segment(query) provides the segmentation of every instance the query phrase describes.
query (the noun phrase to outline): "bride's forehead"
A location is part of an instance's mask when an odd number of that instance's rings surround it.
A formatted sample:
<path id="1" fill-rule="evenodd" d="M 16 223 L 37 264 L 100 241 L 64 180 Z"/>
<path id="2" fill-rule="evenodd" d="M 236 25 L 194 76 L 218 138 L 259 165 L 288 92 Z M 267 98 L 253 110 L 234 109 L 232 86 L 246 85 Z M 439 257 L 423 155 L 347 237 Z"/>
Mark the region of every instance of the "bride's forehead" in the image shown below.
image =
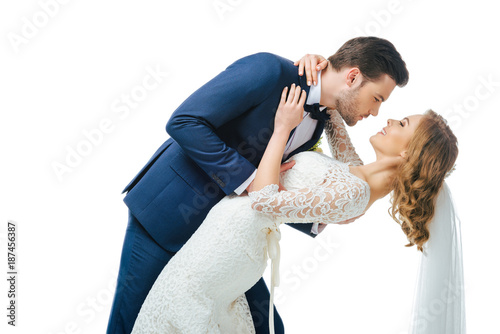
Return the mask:
<path id="1" fill-rule="evenodd" d="M 415 115 L 406 116 L 406 118 L 408 118 L 410 124 L 415 123 L 415 124 L 420 122 L 420 120 L 425 116 L 422 114 L 413 114 Z"/>

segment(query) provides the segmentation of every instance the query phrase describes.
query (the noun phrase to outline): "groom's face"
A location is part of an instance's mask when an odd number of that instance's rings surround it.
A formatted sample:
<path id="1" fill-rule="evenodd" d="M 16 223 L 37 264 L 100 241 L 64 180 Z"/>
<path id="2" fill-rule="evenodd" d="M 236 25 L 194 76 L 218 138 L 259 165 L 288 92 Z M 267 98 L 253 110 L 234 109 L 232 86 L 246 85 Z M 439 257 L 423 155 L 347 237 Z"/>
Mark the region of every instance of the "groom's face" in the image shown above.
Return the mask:
<path id="1" fill-rule="evenodd" d="M 381 104 L 388 99 L 396 85 L 395 81 L 386 74 L 383 74 L 380 78 L 375 81 L 366 81 L 359 75 L 353 80 L 348 78 L 345 84 L 336 95 L 334 93 L 332 102 L 339 113 L 343 118 L 347 125 L 353 126 L 365 118 L 378 115 Z"/>

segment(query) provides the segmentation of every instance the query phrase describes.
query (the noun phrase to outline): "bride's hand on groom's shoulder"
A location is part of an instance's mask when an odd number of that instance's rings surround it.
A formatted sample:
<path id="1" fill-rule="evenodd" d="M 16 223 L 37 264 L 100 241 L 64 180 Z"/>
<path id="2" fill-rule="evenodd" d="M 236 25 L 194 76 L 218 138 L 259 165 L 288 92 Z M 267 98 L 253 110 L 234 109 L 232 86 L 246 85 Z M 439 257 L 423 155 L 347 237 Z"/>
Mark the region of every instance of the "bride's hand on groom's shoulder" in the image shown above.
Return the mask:
<path id="1" fill-rule="evenodd" d="M 325 69 L 328 65 L 328 60 L 323 57 L 324 56 L 311 54 L 307 54 L 299 60 L 294 63 L 294 65 L 299 67 L 298 71 L 300 76 L 303 76 L 305 70 L 308 86 L 311 86 L 311 83 L 315 85 L 317 84 L 317 72 Z"/>

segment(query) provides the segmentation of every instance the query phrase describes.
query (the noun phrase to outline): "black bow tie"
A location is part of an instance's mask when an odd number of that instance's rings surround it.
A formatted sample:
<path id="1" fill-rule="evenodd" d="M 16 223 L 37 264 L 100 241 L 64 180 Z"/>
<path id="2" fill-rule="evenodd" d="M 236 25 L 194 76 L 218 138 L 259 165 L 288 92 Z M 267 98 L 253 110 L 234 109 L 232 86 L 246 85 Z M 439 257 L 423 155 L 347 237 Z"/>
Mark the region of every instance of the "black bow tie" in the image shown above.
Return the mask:
<path id="1" fill-rule="evenodd" d="M 310 105 L 305 104 L 304 106 L 304 110 L 309 113 L 311 118 L 314 119 L 320 120 L 326 122 L 331 117 L 327 114 L 326 109 L 328 108 L 324 108 L 322 112 L 319 108 L 319 103 L 314 103 L 316 104 Z"/>

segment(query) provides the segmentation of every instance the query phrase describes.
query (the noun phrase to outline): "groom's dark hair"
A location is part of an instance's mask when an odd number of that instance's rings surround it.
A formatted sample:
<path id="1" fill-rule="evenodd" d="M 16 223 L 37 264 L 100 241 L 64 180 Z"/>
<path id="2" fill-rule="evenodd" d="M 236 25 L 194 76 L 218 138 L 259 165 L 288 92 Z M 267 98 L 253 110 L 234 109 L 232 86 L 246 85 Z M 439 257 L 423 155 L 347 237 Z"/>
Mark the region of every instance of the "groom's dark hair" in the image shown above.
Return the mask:
<path id="1" fill-rule="evenodd" d="M 357 37 L 348 41 L 333 55 L 328 58 L 329 62 L 334 69 L 338 71 L 347 66 L 352 67 L 358 67 L 366 81 L 375 81 L 385 74 L 389 75 L 396 83 L 400 87 L 405 86 L 409 79 L 409 74 L 406 65 L 401 56 L 392 43 L 384 39 L 373 37 Z"/>

